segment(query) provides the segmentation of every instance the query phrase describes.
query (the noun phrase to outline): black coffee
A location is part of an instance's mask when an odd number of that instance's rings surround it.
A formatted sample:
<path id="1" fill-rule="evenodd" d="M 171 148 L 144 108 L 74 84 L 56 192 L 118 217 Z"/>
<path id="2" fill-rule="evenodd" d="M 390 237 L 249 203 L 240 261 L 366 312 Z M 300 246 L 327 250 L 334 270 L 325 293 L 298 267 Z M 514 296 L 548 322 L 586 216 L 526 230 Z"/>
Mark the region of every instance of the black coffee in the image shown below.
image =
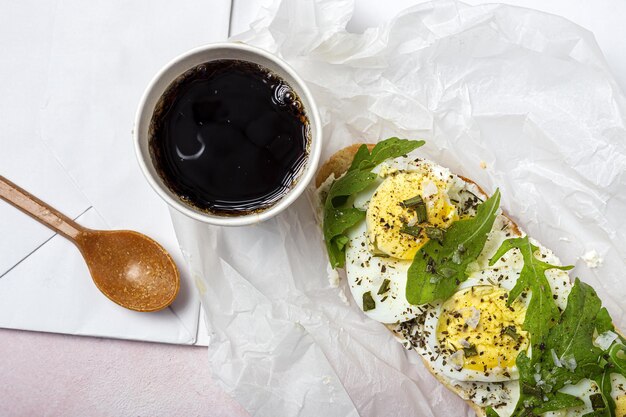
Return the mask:
<path id="1" fill-rule="evenodd" d="M 299 178 L 309 150 L 309 123 L 301 102 L 287 83 L 279 77 L 260 65 L 238 60 L 217 60 L 198 65 L 177 78 L 168 88 L 155 108 L 150 127 L 150 146 L 153 162 L 168 187 L 184 201 L 201 210 L 223 215 L 240 215 L 267 209 L 283 197 Z"/>

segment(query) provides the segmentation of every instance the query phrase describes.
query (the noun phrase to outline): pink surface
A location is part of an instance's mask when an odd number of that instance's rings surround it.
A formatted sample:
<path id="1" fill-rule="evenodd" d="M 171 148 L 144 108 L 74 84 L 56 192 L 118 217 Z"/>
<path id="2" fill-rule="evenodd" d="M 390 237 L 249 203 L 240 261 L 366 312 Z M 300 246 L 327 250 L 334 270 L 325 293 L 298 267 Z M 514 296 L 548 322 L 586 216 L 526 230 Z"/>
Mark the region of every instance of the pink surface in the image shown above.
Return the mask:
<path id="1" fill-rule="evenodd" d="M 111 416 L 180 416 L 243 417 L 248 416 L 244 409 L 220 389 L 211 378 L 206 348 L 157 344 L 17 331 L 0 329 L 0 417 L 23 416 L 88 416 L 92 417 Z"/>

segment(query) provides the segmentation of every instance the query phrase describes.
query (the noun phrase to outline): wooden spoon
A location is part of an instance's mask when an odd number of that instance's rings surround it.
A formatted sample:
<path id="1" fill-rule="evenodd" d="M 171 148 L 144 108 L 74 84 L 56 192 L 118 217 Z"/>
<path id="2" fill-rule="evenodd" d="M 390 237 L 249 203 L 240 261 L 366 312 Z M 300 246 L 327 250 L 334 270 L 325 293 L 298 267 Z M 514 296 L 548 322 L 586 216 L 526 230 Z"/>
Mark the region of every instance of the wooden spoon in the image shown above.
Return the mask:
<path id="1" fill-rule="evenodd" d="M 170 305 L 178 294 L 180 283 L 179 272 L 171 257 L 157 242 L 142 234 L 132 231 L 98 231 L 83 227 L 45 203 L 0 175 L 0 197 L 9 203 L 70 240 L 77 246 L 86 262 L 94 282 L 101 292 L 114 302 L 126 308 L 137 311 L 147 312 L 160 310 Z"/>

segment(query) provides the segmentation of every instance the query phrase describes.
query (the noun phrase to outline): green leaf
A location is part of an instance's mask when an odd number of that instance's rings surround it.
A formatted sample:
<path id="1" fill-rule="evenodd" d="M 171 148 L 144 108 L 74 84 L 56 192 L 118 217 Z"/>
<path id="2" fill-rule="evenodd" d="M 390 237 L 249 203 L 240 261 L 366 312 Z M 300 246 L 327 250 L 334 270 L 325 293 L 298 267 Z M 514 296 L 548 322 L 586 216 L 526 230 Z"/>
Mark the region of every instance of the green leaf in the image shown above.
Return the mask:
<path id="1" fill-rule="evenodd" d="M 365 218 L 365 212 L 354 208 L 337 209 L 331 208 L 325 210 L 324 223 L 324 236 L 330 263 L 334 267 L 343 266 L 345 261 L 345 245 L 348 241 L 344 232 L 357 224 Z"/>
<path id="2" fill-rule="evenodd" d="M 358 168 L 362 162 L 368 159 L 370 155 L 367 145 L 363 144 L 362 144 L 356 152 L 350 167 L 348 170 L 348 172 L 352 171 Z"/>
<path id="3" fill-rule="evenodd" d="M 499 417 L 499 415 L 492 407 L 488 407 L 485 411 L 486 413 L 486 417 Z"/>
<path id="4" fill-rule="evenodd" d="M 523 325 L 524 330 L 529 331 L 533 341 L 533 347 L 538 346 L 543 342 L 549 331 L 556 323 L 559 317 L 559 310 L 552 297 L 550 287 L 544 272 L 550 269 L 570 270 L 573 266 L 557 266 L 546 263 L 536 258 L 534 254 L 539 248 L 530 243 L 528 236 L 509 239 L 503 242 L 490 261 L 490 265 L 494 264 L 505 254 L 513 249 L 517 249 L 521 252 L 524 262 L 522 270 L 514 288 L 510 292 L 507 302 L 508 306 L 524 291 L 530 289 L 532 294 Z M 536 355 L 532 362 L 536 362 Z"/>
<path id="5" fill-rule="evenodd" d="M 626 346 L 620 343 L 614 343 L 609 350 L 609 355 L 610 361 L 614 366 L 616 371 L 626 377 Z"/>
<path id="6" fill-rule="evenodd" d="M 596 329 L 598 334 L 601 334 L 607 331 L 614 331 L 615 329 L 613 324 L 612 319 L 606 308 L 601 308 L 596 317 Z"/>
<path id="7" fill-rule="evenodd" d="M 513 413 L 511 417 L 518 417 L 532 415 L 532 409 L 539 406 L 543 403 L 543 392 L 536 386 L 536 382 L 534 378 L 535 371 L 530 359 L 526 354 L 527 353 L 523 351 L 518 354 L 516 361 L 519 373 L 520 397 Z"/>
<path id="8" fill-rule="evenodd" d="M 393 137 L 380 142 L 372 149 L 371 153 L 368 157 L 364 157 L 364 153 L 362 151 L 362 156 L 359 154 L 358 164 L 356 169 L 363 170 L 371 169 L 388 159 L 405 155 L 417 148 L 424 145 L 425 141 L 421 140 L 417 141 L 413 140 L 400 139 L 396 137 Z M 355 166 L 354 160 L 351 169 Z M 360 153 L 363 146 L 359 149 Z"/>
<path id="9" fill-rule="evenodd" d="M 415 141 L 391 138 L 380 142 L 369 152 L 366 145 L 362 145 L 356 153 L 351 166 L 347 173 L 332 184 L 324 205 L 323 232 L 330 263 L 333 268 L 343 267 L 345 263 L 345 248 L 348 242 L 347 231 L 365 218 L 365 212 L 352 207 L 352 201 L 355 195 L 373 184 L 377 178 L 376 174 L 370 173 L 372 169 L 387 159 L 402 156 L 423 145 L 425 141 Z"/>
<path id="10" fill-rule="evenodd" d="M 377 177 L 377 175 L 367 171 L 351 171 L 333 183 L 326 201 L 326 205 L 329 205 L 335 208 L 339 208 L 345 201 L 341 201 L 341 197 L 347 197 L 356 194 L 365 189 L 372 184 Z"/>
<path id="11" fill-rule="evenodd" d="M 400 233 L 402 233 L 410 235 L 415 237 L 419 237 L 422 231 L 422 227 L 418 226 L 404 226 L 400 229 Z"/>
<path id="12" fill-rule="evenodd" d="M 445 230 L 440 228 L 434 227 L 426 227 L 425 230 L 426 234 L 428 238 L 439 242 L 442 243 L 445 235 Z"/>
<path id="13" fill-rule="evenodd" d="M 494 195 L 478 206 L 476 216 L 454 222 L 446 231 L 440 242 L 431 239 L 417 252 L 409 269 L 407 275 L 406 297 L 410 304 L 424 304 L 439 299 L 444 299 L 453 294 L 459 284 L 467 279 L 468 275 L 466 271 L 469 264 L 476 260 L 483 249 L 489 232 L 495 220 L 500 200 L 500 193 L 497 189 Z"/>
<path id="14" fill-rule="evenodd" d="M 359 209 L 353 208 L 342 208 L 340 209 L 330 209 L 325 212 L 324 222 L 328 224 L 325 228 L 325 237 L 332 238 L 343 234 L 348 229 L 360 221 L 365 218 L 365 213 Z"/>
<path id="15" fill-rule="evenodd" d="M 567 306 L 560 316 L 557 324 L 551 327 L 546 337 L 542 339 L 543 346 L 539 346 L 531 332 L 532 350 L 532 360 L 523 352 L 519 354 L 516 363 L 520 376 L 521 393 L 514 416 L 522 416 L 529 411 L 536 414 L 579 405 L 574 399 L 565 397 L 558 391 L 568 384 L 575 384 L 584 378 L 592 379 L 599 385 L 607 409 L 593 411 L 592 416 L 612 416 L 611 411 L 615 407 L 611 398 L 610 373 L 619 372 L 619 367 L 611 356 L 611 349 L 617 354 L 620 344 L 614 343 L 609 351 L 609 361 L 604 359 L 602 350 L 593 345 L 594 334 L 601 328 L 606 328 L 607 324 L 612 322 L 609 314 L 601 306 L 601 302 L 592 287 L 576 279 L 568 297 Z M 539 370 L 541 385 L 534 379 Z M 553 354 L 559 359 L 560 366 L 554 363 Z M 576 366 L 562 366 L 568 360 Z"/>
<path id="16" fill-rule="evenodd" d="M 593 345 L 593 335 L 596 324 L 595 320 L 601 308 L 601 302 L 592 287 L 577 279 L 568 297 L 567 306 L 560 319 L 558 325 L 551 332 L 546 341 L 546 350 L 554 350 L 559 359 L 563 361 L 573 357 L 577 366 L 572 370 L 565 367 L 553 367 L 545 378 L 553 385 L 555 390 L 564 386 L 566 380 L 574 384 L 584 377 L 591 377 L 603 370 L 597 365 L 602 354 L 602 350 Z M 547 364 L 543 363 L 542 368 L 543 372 L 547 372 Z"/>
<path id="17" fill-rule="evenodd" d="M 609 349 L 608 356 L 603 356 L 603 351 L 594 345 L 594 335 L 614 329 L 611 318 L 607 310 L 601 306 L 601 302 L 592 287 L 576 279 L 569 294 L 565 310 L 561 314 L 551 294 L 549 283 L 545 275 L 546 270 L 555 268 L 566 270 L 572 268 L 551 265 L 541 261 L 534 255 L 539 249 L 530 243 L 528 237 L 510 239 L 504 242 L 490 261 L 491 266 L 511 249 L 518 249 L 524 260 L 524 265 L 515 286 L 509 294 L 508 303 L 512 303 L 522 292 L 530 289 L 532 294 L 523 326 L 529 332 L 532 345 L 532 359 L 522 352 L 518 355 L 516 362 L 519 371 L 521 392 L 513 417 L 535 415 L 581 405 L 581 399 L 559 392 L 565 385 L 578 383 L 583 378 L 594 379 L 600 388 L 605 407 L 588 414 L 597 417 L 614 415 L 615 404 L 611 396 L 610 373 L 620 372 L 626 377 L 626 349 L 618 340 Z"/>
<path id="18" fill-rule="evenodd" d="M 336 246 L 339 251 L 342 251 L 345 246 L 349 241 L 349 240 L 348 236 L 342 234 L 337 236 L 333 240 Z"/>
<path id="19" fill-rule="evenodd" d="M 554 396 L 547 401 L 543 402 L 541 406 L 533 408 L 533 413 L 539 415 L 550 411 L 554 411 L 584 405 L 584 402 L 579 398 L 575 396 L 559 392 L 556 392 Z"/>

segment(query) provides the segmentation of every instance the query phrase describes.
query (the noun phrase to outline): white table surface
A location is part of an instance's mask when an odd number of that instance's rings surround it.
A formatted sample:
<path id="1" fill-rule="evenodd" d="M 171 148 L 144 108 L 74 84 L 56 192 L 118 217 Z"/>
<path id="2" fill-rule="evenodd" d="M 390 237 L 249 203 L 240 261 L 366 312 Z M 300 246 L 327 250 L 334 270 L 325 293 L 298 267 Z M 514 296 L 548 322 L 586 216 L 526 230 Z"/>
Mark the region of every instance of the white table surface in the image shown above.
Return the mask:
<path id="1" fill-rule="evenodd" d="M 0 402 L 0 416 L 28 416 L 35 415 L 58 416 L 152 416 L 157 415 L 180 416 L 244 416 L 249 415 L 213 382 L 209 373 L 205 348 L 162 345 L 5 330 L 0 330 Z M 626 4 L 624 0 L 508 0 L 503 3 L 532 8 L 563 16 L 593 32 L 620 86 L 626 89 L 626 55 L 624 51 Z M 412 0 L 356 0 L 356 13 L 349 26 L 352 31 L 359 32 L 390 18 L 404 8 L 420 2 Z M 264 2 L 259 0 L 233 0 L 231 23 L 231 35 L 246 29 Z M 475 0 L 466 0 L 471 4 L 483 3 Z"/>

